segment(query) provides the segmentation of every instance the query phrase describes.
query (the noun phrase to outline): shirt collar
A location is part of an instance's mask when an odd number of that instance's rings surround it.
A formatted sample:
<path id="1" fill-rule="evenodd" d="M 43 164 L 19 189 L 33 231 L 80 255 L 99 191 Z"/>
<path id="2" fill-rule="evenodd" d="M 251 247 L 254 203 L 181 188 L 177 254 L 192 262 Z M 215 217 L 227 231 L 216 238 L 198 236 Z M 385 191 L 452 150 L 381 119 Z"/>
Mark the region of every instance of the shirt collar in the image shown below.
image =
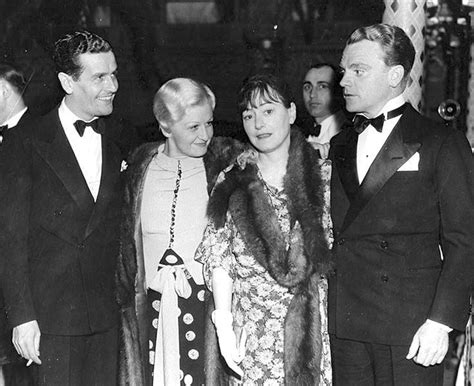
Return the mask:
<path id="1" fill-rule="evenodd" d="M 320 125 L 325 126 L 330 124 L 336 121 L 343 112 L 341 111 L 343 110 L 337 110 L 337 111 L 323 119 L 321 122 L 319 122 Z"/>
<path id="2" fill-rule="evenodd" d="M 27 110 L 27 106 L 20 111 L 11 117 L 5 122 L 0 126 L 2 126 L 7 125 L 9 129 L 10 128 L 15 127 L 18 123 L 21 118 Z"/>
<path id="3" fill-rule="evenodd" d="M 378 115 L 383 114 L 386 116 L 386 114 L 390 111 L 394 110 L 401 106 L 405 103 L 405 99 L 402 94 L 401 94 L 396 97 L 388 101 L 375 117 L 380 116 Z"/>
<path id="4" fill-rule="evenodd" d="M 63 126 L 69 126 L 74 124 L 77 120 L 81 120 L 81 118 L 79 117 L 71 111 L 65 102 L 65 101 L 64 97 L 58 109 L 58 113 Z M 89 121 L 88 122 L 92 121 L 96 119 L 96 117 Z"/>

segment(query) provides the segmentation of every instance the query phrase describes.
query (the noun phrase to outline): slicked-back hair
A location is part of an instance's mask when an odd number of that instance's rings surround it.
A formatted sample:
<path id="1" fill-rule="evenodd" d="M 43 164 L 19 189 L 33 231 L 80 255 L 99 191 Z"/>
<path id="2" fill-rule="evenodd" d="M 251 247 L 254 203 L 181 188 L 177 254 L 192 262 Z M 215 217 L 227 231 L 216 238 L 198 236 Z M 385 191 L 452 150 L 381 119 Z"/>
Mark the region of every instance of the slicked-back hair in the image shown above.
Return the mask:
<path id="1" fill-rule="evenodd" d="M 3 79 L 9 83 L 13 87 L 17 93 L 21 95 L 26 87 L 27 81 L 23 73 L 18 66 L 8 63 L 0 63 L 0 79 Z"/>
<path id="2" fill-rule="evenodd" d="M 384 53 L 384 61 L 387 66 L 401 65 L 404 69 L 404 81 L 406 82 L 413 65 L 416 53 L 413 45 L 410 39 L 400 27 L 386 24 L 376 24 L 359 28 L 354 31 L 347 40 L 346 45 L 354 44 L 363 40 L 367 40 L 379 43 Z"/>
<path id="3" fill-rule="evenodd" d="M 280 77 L 270 74 L 257 74 L 245 80 L 240 90 L 238 98 L 238 107 L 240 113 L 248 109 L 249 106 L 258 107 L 259 102 L 269 102 L 280 103 L 288 109 L 293 101 L 293 99 L 288 84 Z"/>
<path id="4" fill-rule="evenodd" d="M 53 59 L 55 64 L 57 73 L 63 72 L 73 77 L 77 81 L 83 70 L 79 61 L 79 55 L 87 53 L 103 53 L 112 51 L 111 45 L 101 37 L 88 31 L 77 31 L 66 35 L 65 35 L 55 42 Z"/>
<path id="5" fill-rule="evenodd" d="M 186 113 L 186 109 L 190 107 L 202 105 L 208 103 L 214 111 L 216 103 L 215 95 L 209 87 L 203 83 L 190 78 L 175 78 L 164 83 L 156 93 L 154 97 L 153 106 L 153 110 L 155 117 L 158 122 L 161 129 L 169 131 L 171 126 L 176 122 L 182 119 Z"/>

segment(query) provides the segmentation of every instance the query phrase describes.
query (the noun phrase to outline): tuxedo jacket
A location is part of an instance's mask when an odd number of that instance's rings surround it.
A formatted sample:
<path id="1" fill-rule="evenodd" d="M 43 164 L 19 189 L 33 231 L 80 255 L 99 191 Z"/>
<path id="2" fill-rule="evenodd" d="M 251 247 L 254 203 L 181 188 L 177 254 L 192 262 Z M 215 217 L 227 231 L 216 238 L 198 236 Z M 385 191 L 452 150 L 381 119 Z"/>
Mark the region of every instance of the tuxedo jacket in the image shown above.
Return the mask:
<path id="1" fill-rule="evenodd" d="M 0 289 L 0 366 L 4 364 L 20 361 L 23 359 L 17 354 L 12 343 L 12 333 L 11 328 L 8 324 L 5 310 L 5 306 L 2 292 Z M 34 115 L 30 113 L 29 108 L 20 119 L 16 126 L 8 129 L 4 134 L 3 142 L 0 146 L 0 153 L 2 152 L 2 148 L 7 140 L 12 131 L 16 130 L 24 125 L 27 125 L 34 120 Z M 0 278 L 1 276 L 1 271 L 3 268 L 3 253 L 0 251 Z"/>
<path id="2" fill-rule="evenodd" d="M 335 239 L 333 250 L 337 274 L 329 282 L 329 330 L 341 338 L 382 344 L 409 345 L 416 331 L 428 318 L 456 329 L 464 329 L 469 314 L 469 290 L 474 277 L 474 205 L 472 156 L 464 133 L 437 124 L 421 116 L 409 105 L 371 166 L 364 180 L 359 186 L 356 163 L 358 135 L 352 130 L 344 130 L 331 141 L 331 158 L 333 162 L 331 189 L 331 208 Z"/>
<path id="3" fill-rule="evenodd" d="M 61 335 L 83 335 L 106 330 L 117 324 L 117 307 L 114 298 L 114 275 L 118 245 L 121 193 L 121 165 L 125 155 L 117 140 L 122 137 L 122 128 L 105 119 L 105 132 L 102 136 L 102 172 L 98 196 L 95 203 L 60 122 L 57 108 L 41 119 L 10 134 L 1 155 L 0 173 L 2 181 L 0 211 L 2 232 L 1 239 L 4 268 L 2 283 L 8 317 L 11 327 L 36 319 L 42 333 Z"/>

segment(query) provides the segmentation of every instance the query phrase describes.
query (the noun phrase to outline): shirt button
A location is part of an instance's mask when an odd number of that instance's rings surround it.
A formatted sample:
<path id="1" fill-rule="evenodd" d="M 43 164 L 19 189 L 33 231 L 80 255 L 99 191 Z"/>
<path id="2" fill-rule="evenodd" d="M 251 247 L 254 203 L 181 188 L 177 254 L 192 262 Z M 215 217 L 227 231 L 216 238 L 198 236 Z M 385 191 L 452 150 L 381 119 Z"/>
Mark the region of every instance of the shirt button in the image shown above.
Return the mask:
<path id="1" fill-rule="evenodd" d="M 388 282 L 389 278 L 388 275 L 385 274 L 381 276 L 382 283 L 383 282 Z"/>
<path id="2" fill-rule="evenodd" d="M 80 249 L 84 249 L 85 247 L 86 246 L 82 243 L 81 243 L 76 246 Z"/>
<path id="3" fill-rule="evenodd" d="M 337 243 L 339 245 L 343 245 L 345 243 L 345 239 L 343 238 L 342 238 L 338 240 Z"/>
<path id="4" fill-rule="evenodd" d="M 385 250 L 388 249 L 388 242 L 384 240 L 380 242 L 380 247 Z"/>

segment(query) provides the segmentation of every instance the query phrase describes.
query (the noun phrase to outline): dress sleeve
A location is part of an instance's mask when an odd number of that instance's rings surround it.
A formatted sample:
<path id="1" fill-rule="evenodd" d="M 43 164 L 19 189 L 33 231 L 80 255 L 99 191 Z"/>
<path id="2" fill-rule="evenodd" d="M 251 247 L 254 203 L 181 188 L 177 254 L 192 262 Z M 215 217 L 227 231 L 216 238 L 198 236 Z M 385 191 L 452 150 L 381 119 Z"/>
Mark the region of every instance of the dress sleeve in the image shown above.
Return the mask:
<path id="1" fill-rule="evenodd" d="M 235 277 L 235 267 L 236 263 L 232 245 L 235 232 L 233 221 L 228 212 L 225 225 L 221 228 L 217 230 L 212 220 L 209 221 L 204 233 L 203 238 L 196 252 L 195 259 L 203 264 L 203 272 L 205 281 L 208 288 L 212 291 L 212 273 L 215 268 L 223 268 L 229 275 L 233 281 Z"/>

